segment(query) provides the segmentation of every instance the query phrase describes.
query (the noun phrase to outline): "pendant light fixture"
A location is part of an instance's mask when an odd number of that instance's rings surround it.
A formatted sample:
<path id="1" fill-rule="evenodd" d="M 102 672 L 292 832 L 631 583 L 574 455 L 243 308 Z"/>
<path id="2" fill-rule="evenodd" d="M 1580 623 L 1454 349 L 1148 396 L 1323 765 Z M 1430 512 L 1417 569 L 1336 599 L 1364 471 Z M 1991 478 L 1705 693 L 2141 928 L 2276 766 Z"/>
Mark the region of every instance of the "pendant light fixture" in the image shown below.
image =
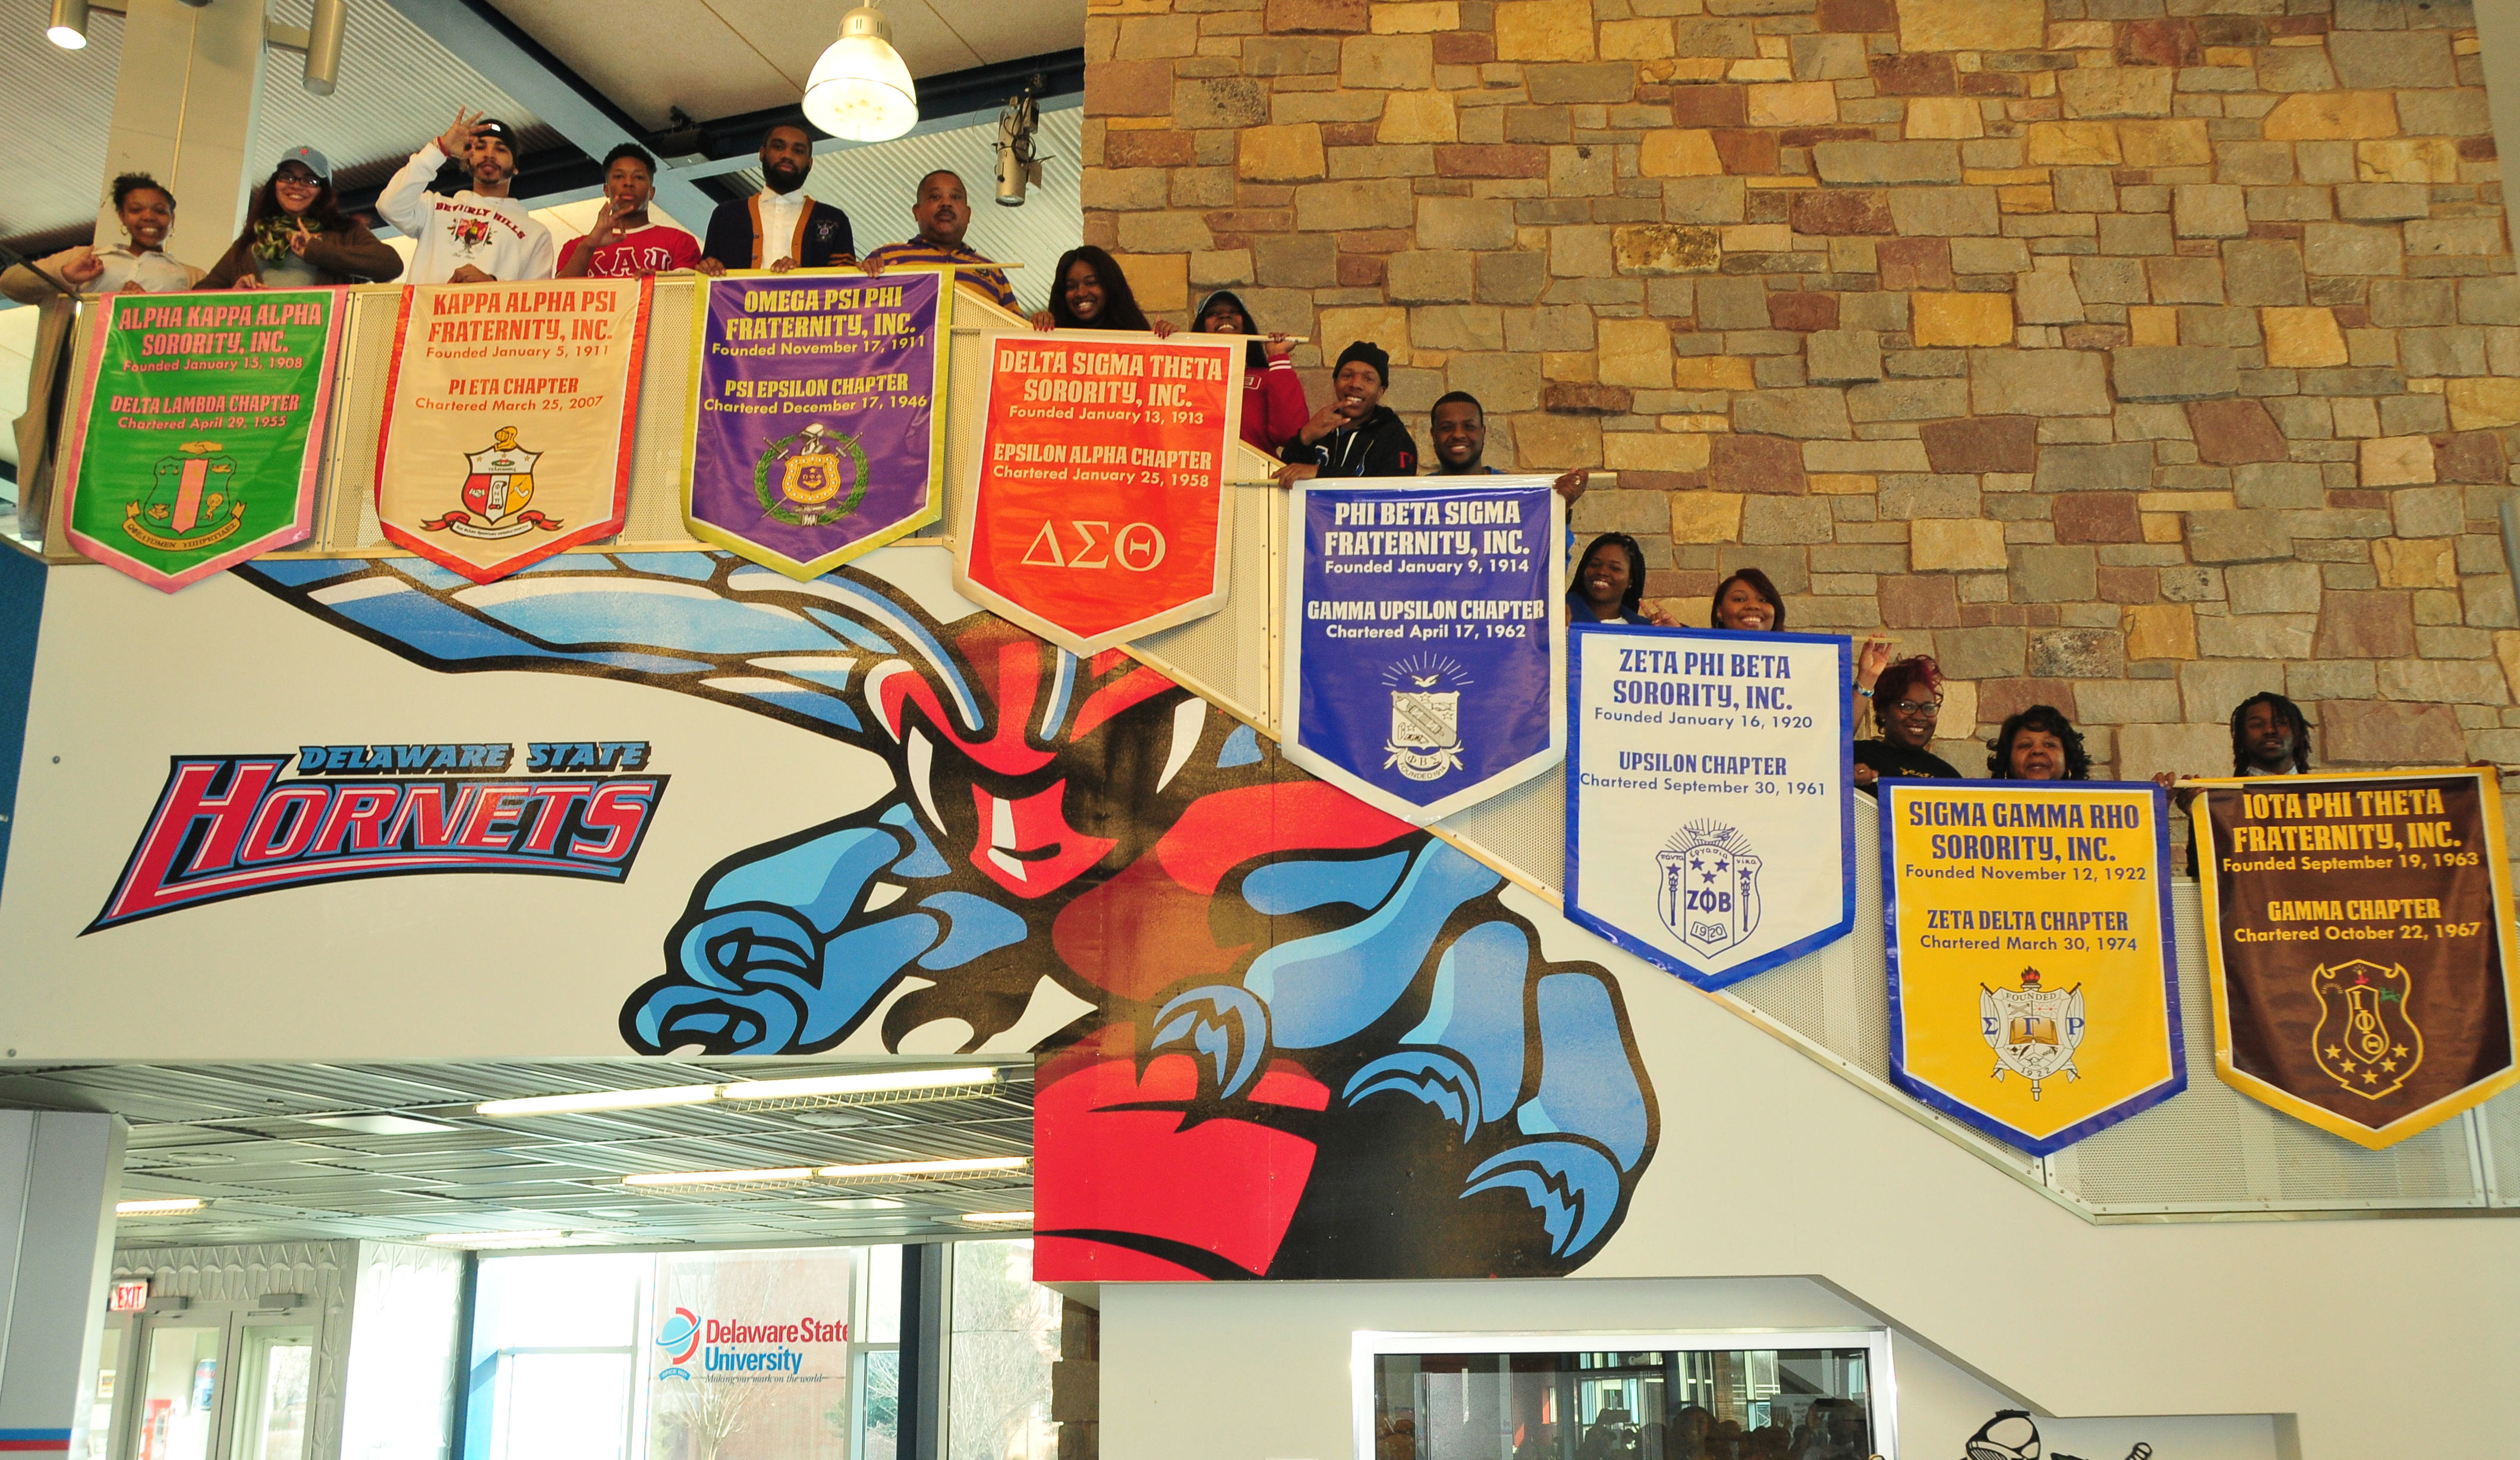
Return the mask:
<path id="1" fill-rule="evenodd" d="M 916 88 L 908 68 L 892 45 L 889 24 L 874 4 L 861 4 L 842 16 L 839 37 L 824 52 L 811 71 L 801 104 L 806 118 L 827 133 L 845 140 L 867 142 L 890 140 L 908 133 L 919 121 Z"/>

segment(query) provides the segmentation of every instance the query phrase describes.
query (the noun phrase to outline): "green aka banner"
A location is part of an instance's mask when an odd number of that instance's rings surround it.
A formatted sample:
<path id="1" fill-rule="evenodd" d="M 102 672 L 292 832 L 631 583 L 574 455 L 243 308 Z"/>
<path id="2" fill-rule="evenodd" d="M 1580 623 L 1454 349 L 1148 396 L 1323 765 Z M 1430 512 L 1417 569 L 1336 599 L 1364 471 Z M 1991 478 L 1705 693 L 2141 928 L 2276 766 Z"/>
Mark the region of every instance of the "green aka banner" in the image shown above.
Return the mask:
<path id="1" fill-rule="evenodd" d="M 219 294 L 115 295 L 90 306 L 95 322 L 91 348 L 69 411 L 70 437 L 61 468 L 67 534 L 77 552 L 169 593 L 247 559 L 310 536 L 315 479 L 343 310 L 338 289 Z"/>

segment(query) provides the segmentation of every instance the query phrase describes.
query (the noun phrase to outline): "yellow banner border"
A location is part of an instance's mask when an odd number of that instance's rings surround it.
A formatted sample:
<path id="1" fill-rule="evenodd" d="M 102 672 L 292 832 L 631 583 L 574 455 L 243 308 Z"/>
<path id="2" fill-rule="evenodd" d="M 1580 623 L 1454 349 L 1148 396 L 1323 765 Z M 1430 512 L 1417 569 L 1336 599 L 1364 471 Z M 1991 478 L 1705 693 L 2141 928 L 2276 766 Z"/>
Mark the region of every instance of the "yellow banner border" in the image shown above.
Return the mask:
<path id="1" fill-rule="evenodd" d="M 699 275 L 693 298 L 692 332 L 679 488 L 684 525 L 693 537 L 800 581 L 807 581 L 942 520 L 944 483 L 949 437 L 945 398 L 951 387 L 952 315 L 957 295 L 956 265 L 904 264 L 873 276 L 848 266 L 797 270 L 729 269 L 722 276 Z M 706 325 L 713 287 L 720 279 L 764 278 L 783 280 L 844 277 L 867 281 L 896 274 L 943 275 L 938 295 L 933 377 L 930 384 L 930 433 L 925 507 L 885 527 L 810 561 L 793 559 L 694 516 L 693 497 Z"/>
<path id="2" fill-rule="evenodd" d="M 2296 776 L 2197 778 L 2181 782 L 2203 790 L 2294 788 L 2315 783 L 2466 777 L 2478 783 L 2483 823 L 2494 854 L 2486 859 L 2497 917 L 2495 926 L 2505 987 L 2505 1020 L 2510 1027 L 2512 1062 L 2501 1072 L 2377 1128 L 2348 1120 L 2233 1067 L 2219 887 L 2220 860 L 2207 819 L 2200 827 L 2201 799 L 2190 813 L 2192 844 L 2207 864 L 2198 869 L 2202 933 L 2205 945 L 2217 1075 L 2228 1085 L 2275 1110 L 2367 1149 L 2384 1150 L 2446 1121 L 2520 1083 L 2520 1010 L 2515 1010 L 2513 980 L 2515 936 L 2498 770 L 2480 767 L 2417 767 L 2376 771 L 2321 772 Z"/>

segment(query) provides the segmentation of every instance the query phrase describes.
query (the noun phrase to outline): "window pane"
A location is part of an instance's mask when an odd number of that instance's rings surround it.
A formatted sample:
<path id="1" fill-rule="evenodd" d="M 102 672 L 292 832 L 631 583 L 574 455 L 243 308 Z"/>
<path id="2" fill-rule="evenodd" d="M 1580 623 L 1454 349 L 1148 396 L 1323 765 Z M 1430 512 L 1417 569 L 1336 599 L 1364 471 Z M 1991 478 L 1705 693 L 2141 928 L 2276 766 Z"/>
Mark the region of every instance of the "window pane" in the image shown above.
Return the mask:
<path id="1" fill-rule="evenodd" d="M 902 1250 L 898 1244 L 868 1248 L 868 1288 L 865 1342 L 875 1344 L 898 1344 L 899 1336 Z"/>
<path id="2" fill-rule="evenodd" d="M 219 1364 L 224 1327 L 159 1325 L 150 1333 L 137 1452 L 138 1460 L 208 1460 L 219 1382 Z"/>
<path id="3" fill-rule="evenodd" d="M 846 1460 L 852 1430 L 848 1327 L 857 1250 L 834 1248 L 661 1255 L 655 1258 L 656 1323 L 649 1391 L 651 1449 L 656 1460 Z"/>
<path id="4" fill-rule="evenodd" d="M 864 1354 L 861 1377 L 861 1447 L 858 1460 L 896 1460 L 898 1432 L 899 1352 L 895 1349 L 871 1350 Z"/>
<path id="5" fill-rule="evenodd" d="M 950 1460 L 1054 1460 L 1057 1433 L 1050 1419 L 1050 1366 L 1058 1353 L 1060 1317 L 1059 1295 L 1031 1282 L 1032 1242 L 1016 1240 L 954 1244 L 948 1434 Z"/>
<path id="6" fill-rule="evenodd" d="M 631 1347 L 636 1342 L 638 1293 L 652 1261 L 645 1255 L 528 1255 L 482 1258 L 476 1292 L 475 1353 L 507 1348 L 562 1347 Z"/>
<path id="7" fill-rule="evenodd" d="M 523 1353 L 509 1354 L 500 1437 L 502 1460 L 624 1460 L 632 1369 L 627 1353 Z"/>
<path id="8" fill-rule="evenodd" d="M 1863 1460 L 1870 1454 L 1871 1411 L 1866 1348 L 1681 1350 L 1654 1352 L 1384 1354 L 1375 1359 L 1375 1460 Z"/>

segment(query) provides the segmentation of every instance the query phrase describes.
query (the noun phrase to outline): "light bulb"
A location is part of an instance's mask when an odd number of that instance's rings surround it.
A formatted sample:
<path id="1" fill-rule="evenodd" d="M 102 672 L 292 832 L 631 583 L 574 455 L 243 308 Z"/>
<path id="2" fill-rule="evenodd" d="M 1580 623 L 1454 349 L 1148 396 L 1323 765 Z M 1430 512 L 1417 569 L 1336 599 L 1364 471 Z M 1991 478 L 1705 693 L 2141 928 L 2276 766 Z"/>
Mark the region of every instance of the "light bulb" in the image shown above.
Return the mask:
<path id="1" fill-rule="evenodd" d="M 866 142 L 889 140 L 907 133 L 919 120 L 915 82 L 892 43 L 888 23 L 872 5 L 860 5 L 842 17 L 840 36 L 821 55 L 810 74 L 801 105 L 807 119 L 826 133 L 847 140 Z"/>

